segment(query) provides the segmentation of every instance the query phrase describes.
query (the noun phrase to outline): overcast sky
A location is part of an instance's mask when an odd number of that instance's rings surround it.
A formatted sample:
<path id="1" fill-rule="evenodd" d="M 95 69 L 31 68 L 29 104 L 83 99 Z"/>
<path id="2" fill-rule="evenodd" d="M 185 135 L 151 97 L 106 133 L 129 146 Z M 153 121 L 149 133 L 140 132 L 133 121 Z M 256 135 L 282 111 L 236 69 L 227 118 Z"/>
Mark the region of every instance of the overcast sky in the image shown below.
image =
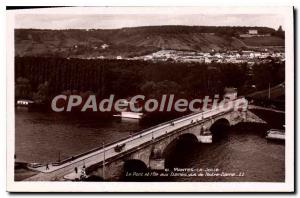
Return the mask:
<path id="1" fill-rule="evenodd" d="M 227 14 L 217 15 L 207 14 L 205 15 L 201 14 L 179 15 L 148 14 L 144 15 L 138 14 L 104 14 L 94 15 L 52 14 L 20 14 L 16 15 L 15 26 L 17 28 L 28 28 L 51 29 L 112 29 L 126 27 L 146 26 L 163 25 L 188 25 L 211 26 L 263 26 L 277 29 L 281 24 L 284 28 L 283 19 L 280 15 L 272 14 L 263 15 L 261 14 Z"/>

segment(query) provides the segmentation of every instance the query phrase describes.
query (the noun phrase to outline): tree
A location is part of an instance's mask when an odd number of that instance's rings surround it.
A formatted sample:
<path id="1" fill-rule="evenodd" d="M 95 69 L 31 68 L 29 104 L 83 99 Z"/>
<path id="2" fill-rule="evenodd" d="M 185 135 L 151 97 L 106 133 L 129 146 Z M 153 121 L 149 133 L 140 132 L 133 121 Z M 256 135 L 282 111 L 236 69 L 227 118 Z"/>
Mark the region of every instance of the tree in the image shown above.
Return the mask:
<path id="1" fill-rule="evenodd" d="M 18 99 L 30 99 L 32 97 L 31 86 L 29 80 L 26 78 L 21 77 L 17 78 L 15 86 L 15 98 Z"/>
<path id="2" fill-rule="evenodd" d="M 148 97 L 152 97 L 154 96 L 154 92 L 156 88 L 156 83 L 153 81 L 147 81 L 140 87 L 142 88 L 140 88 L 143 94 Z"/>
<path id="3" fill-rule="evenodd" d="M 34 99 L 35 103 L 39 103 L 38 104 L 44 103 L 49 99 L 48 96 L 49 88 L 48 83 L 47 81 L 43 83 L 38 86 L 38 91 L 33 94 L 33 101 Z"/>
<path id="4" fill-rule="evenodd" d="M 177 83 L 173 81 L 165 80 L 163 81 L 156 82 L 152 81 L 148 81 L 143 84 L 141 88 L 142 93 L 146 96 L 150 98 L 160 98 L 162 95 L 167 94 L 173 94 L 178 95 L 180 94 L 181 86 Z"/>

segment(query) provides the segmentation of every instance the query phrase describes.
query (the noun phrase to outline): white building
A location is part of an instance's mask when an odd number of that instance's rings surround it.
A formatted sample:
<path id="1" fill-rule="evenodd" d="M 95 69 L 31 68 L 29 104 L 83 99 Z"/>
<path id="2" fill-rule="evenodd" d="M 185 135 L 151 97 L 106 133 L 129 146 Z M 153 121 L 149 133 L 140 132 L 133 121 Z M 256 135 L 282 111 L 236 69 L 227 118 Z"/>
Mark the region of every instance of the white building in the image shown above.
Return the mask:
<path id="1" fill-rule="evenodd" d="M 212 61 L 210 58 L 206 57 L 205 56 L 204 62 L 207 63 L 211 63 Z"/>
<path id="2" fill-rule="evenodd" d="M 109 47 L 109 45 L 107 44 L 102 44 L 101 47 L 103 49 L 105 49 Z"/>
<path id="3" fill-rule="evenodd" d="M 248 34 L 253 35 L 257 35 L 258 33 L 259 32 L 255 29 L 250 29 L 248 32 Z"/>

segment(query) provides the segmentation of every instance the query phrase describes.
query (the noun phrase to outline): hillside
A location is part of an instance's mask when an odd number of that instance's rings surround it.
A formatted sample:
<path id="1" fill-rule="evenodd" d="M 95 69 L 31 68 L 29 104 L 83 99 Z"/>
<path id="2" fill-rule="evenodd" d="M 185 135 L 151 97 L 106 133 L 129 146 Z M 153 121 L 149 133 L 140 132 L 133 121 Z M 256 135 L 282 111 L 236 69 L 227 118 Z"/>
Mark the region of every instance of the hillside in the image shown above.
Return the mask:
<path id="1" fill-rule="evenodd" d="M 117 56 L 130 57 L 142 55 L 163 49 L 210 51 L 213 49 L 217 51 L 222 50 L 248 48 L 247 45 L 254 45 L 262 43 L 266 43 L 266 45 L 274 46 L 283 45 L 283 39 L 278 37 L 271 37 L 265 42 L 260 40 L 255 43 L 256 39 L 243 39 L 245 40 L 233 39 L 240 34 L 246 33 L 249 29 L 253 28 L 257 29 L 260 34 L 272 34 L 276 31 L 270 28 L 260 27 L 221 27 L 199 26 L 151 26 L 147 27 L 142 27 L 115 29 L 101 29 L 81 30 L 77 29 L 67 30 L 51 30 L 29 29 L 15 29 L 15 56 L 50 56 L 73 57 L 85 58 L 92 57 L 100 57 L 112 58 Z"/>

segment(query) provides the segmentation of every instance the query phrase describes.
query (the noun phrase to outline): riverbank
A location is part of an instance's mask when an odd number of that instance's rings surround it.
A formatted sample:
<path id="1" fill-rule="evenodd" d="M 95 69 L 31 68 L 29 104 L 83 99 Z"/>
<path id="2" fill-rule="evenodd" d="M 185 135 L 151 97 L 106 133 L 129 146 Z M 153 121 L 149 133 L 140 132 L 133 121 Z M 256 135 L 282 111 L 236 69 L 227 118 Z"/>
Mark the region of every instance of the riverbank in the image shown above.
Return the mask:
<path id="1" fill-rule="evenodd" d="M 170 156 L 165 160 L 169 167 L 202 167 L 208 164 L 212 164 L 209 166 L 215 166 L 214 164 L 226 163 L 224 169 L 228 169 L 232 166 L 230 158 L 234 156 L 235 160 L 240 161 L 241 165 L 248 166 L 249 162 L 251 164 L 247 156 L 252 156 L 253 152 L 258 156 L 273 154 L 271 153 L 277 149 L 281 156 L 279 157 L 280 161 L 284 160 L 284 154 L 282 157 L 282 152 L 284 153 L 284 146 L 271 143 L 266 140 L 263 135 L 268 128 L 274 128 L 274 124 L 280 125 L 284 125 L 284 115 L 263 110 L 255 110 L 259 117 L 260 117 L 268 122 L 268 124 L 253 124 L 246 123 L 232 127 L 231 128 L 228 134 L 228 138 L 224 138 L 221 142 L 215 142 L 209 145 L 197 144 L 195 148 L 190 144 L 186 145 L 184 150 L 179 144 L 178 149 L 173 150 Z M 95 148 L 100 143 L 94 142 L 96 138 L 106 138 L 105 134 L 109 137 L 117 133 L 109 133 L 112 126 L 117 127 L 112 130 L 120 133 L 120 134 L 125 135 L 133 129 L 139 130 L 140 127 L 138 123 L 133 123 L 123 122 L 120 120 L 105 120 L 103 124 L 98 120 L 79 120 L 72 117 L 71 121 L 67 116 L 68 121 L 59 119 L 52 122 L 47 119 L 41 121 L 41 115 L 37 114 L 40 116 L 34 123 L 32 119 L 23 119 L 23 123 L 29 122 L 30 126 L 29 129 L 39 129 L 39 124 L 46 134 L 38 133 L 34 134 L 43 137 L 52 137 L 46 135 L 52 135 L 58 132 L 63 136 L 68 136 L 68 142 L 80 141 L 76 144 L 82 147 L 83 152 L 86 146 Z M 45 139 L 50 146 L 51 147 L 41 147 L 41 149 L 48 149 L 53 154 L 53 147 L 59 141 L 65 141 L 61 143 L 66 144 L 65 139 L 60 139 L 60 136 L 54 136 L 54 139 Z M 29 171 L 22 167 L 16 169 L 16 179 L 23 179 L 35 173 Z M 282 164 L 278 164 L 277 159 L 273 159 L 274 155 L 272 158 L 280 169 L 282 169 Z M 64 126 L 59 130 L 52 126 L 56 124 Z M 229 159 L 222 159 L 222 151 L 225 156 L 229 155 Z M 79 124 L 83 124 L 86 126 L 82 128 L 77 125 L 73 125 L 74 123 Z M 49 157 L 49 155 L 41 156 L 37 155 L 37 153 L 29 153 L 34 154 L 38 157 Z M 15 119 L 20 121 L 20 116 L 18 113 Z M 90 139 L 84 135 L 91 133 Z M 65 129 L 72 126 L 72 131 L 67 130 Z M 241 153 L 238 147 L 246 151 Z M 265 149 L 265 153 L 261 152 L 260 148 Z M 256 174 L 252 167 L 247 167 Z M 176 181 L 182 179 L 174 177 Z M 24 133 L 34 132 L 31 130 Z M 268 163 L 263 166 L 269 167 Z M 33 152 L 40 152 L 39 149 Z M 234 146 L 234 150 L 229 148 Z M 243 159 L 238 159 L 240 155 Z M 186 162 L 191 162 L 191 164 L 186 164 Z M 254 177 L 253 179 L 263 179 Z M 76 133 L 72 134 L 76 129 Z M 61 156 L 53 156 L 57 158 Z M 203 153 L 206 156 L 203 158 Z M 259 160 L 263 159 L 263 157 L 258 159 Z M 28 114 L 31 116 L 35 114 Z M 23 133 L 18 135 L 25 135 Z M 280 179 L 275 178 L 276 181 Z M 72 150 L 75 154 L 76 151 Z M 264 156 L 267 158 L 270 156 Z M 279 177 L 281 180 L 282 176 Z M 32 141 L 32 139 L 27 140 Z"/>

